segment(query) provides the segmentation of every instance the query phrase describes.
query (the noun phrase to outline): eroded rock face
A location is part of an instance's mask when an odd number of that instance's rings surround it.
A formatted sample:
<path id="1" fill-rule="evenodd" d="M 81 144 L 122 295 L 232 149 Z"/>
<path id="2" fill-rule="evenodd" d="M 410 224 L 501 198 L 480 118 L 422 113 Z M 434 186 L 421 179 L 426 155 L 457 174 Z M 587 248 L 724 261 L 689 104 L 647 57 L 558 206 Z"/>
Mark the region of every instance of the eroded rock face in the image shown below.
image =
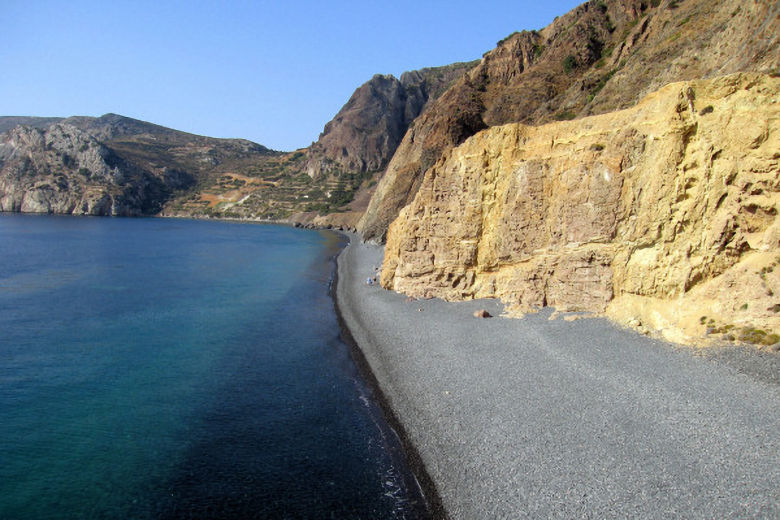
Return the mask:
<path id="1" fill-rule="evenodd" d="M 383 169 L 393 155 L 412 121 L 419 116 L 428 102 L 435 99 L 455 80 L 471 67 L 474 63 L 456 63 L 448 66 L 421 69 L 404 73 L 399 80 L 391 75 L 376 75 L 357 89 L 346 104 L 325 127 L 317 142 L 308 149 L 306 171 L 313 179 L 328 173 L 371 173 Z"/>
<path id="2" fill-rule="evenodd" d="M 418 115 L 426 99 L 419 89 L 407 89 L 398 79 L 389 75 L 377 75 L 357 89 L 347 103 L 325 127 L 318 141 L 308 152 L 307 172 L 313 177 L 319 177 L 324 172 L 337 168 L 343 171 L 356 172 L 376 171 L 384 166 L 396 148 L 411 121 Z"/>
<path id="3" fill-rule="evenodd" d="M 778 133 L 780 79 L 768 75 L 747 74 L 672 84 L 646 97 L 634 108 L 573 121 L 534 126 L 511 124 L 484 130 L 443 156 L 425 175 L 413 201 L 389 227 L 381 285 L 417 297 L 435 296 L 451 300 L 485 297 L 500 297 L 515 314 L 550 305 L 565 311 L 605 312 L 623 322 L 656 330 L 670 339 L 684 342 L 703 334 L 708 321 L 780 331 L 775 294 L 780 294 L 780 278 L 773 267 L 780 262 L 780 226 L 776 217 L 780 198 L 780 137 Z"/>
<path id="4" fill-rule="evenodd" d="M 90 135 L 70 124 L 56 123 L 46 129 L 19 126 L 3 134 L 0 143 L 0 211 L 89 215 L 128 215 L 151 214 L 157 211 L 167 191 L 164 183 L 152 175 L 124 161 Z"/>
<path id="5" fill-rule="evenodd" d="M 351 172 L 376 171 L 385 165 L 396 148 L 411 121 L 417 116 L 426 100 L 425 93 L 418 88 L 408 88 L 392 75 L 376 75 L 357 89 L 347 103 L 325 127 L 319 139 L 308 152 L 307 172 L 313 179 L 335 169 Z"/>

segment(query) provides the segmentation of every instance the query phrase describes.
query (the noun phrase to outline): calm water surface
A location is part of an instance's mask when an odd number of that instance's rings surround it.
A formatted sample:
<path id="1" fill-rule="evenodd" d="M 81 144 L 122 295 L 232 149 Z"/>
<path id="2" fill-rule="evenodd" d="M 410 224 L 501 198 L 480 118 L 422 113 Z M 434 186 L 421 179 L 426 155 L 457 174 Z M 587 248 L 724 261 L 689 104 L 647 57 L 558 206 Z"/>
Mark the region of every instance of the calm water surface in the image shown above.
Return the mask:
<path id="1" fill-rule="evenodd" d="M 329 291 L 333 256 L 341 246 L 337 235 L 275 226 L 178 220 L 86 218 L 0 214 L 0 518 L 406 518 L 425 518 L 423 502 L 400 453 L 398 442 L 386 424 L 341 341 Z"/>

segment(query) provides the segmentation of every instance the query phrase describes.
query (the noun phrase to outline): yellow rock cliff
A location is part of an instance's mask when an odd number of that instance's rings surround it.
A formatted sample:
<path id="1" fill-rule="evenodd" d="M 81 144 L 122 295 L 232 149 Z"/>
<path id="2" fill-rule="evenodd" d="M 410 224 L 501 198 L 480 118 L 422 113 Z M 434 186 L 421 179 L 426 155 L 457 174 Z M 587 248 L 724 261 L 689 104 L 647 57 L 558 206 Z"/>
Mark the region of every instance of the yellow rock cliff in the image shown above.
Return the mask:
<path id="1" fill-rule="evenodd" d="M 578 120 L 535 126 L 510 124 L 481 131 L 440 158 L 426 173 L 416 197 L 389 227 L 381 285 L 417 297 L 433 296 L 453 300 L 487 297 L 499 297 L 512 315 L 550 306 L 562 311 L 601 312 L 619 321 L 681 343 L 697 342 L 706 335 L 764 342 L 777 341 L 773 333 L 780 329 L 780 228 L 776 219 L 780 187 L 780 138 L 778 132 L 780 77 L 749 73 L 671 84 L 645 97 L 633 108 Z"/>

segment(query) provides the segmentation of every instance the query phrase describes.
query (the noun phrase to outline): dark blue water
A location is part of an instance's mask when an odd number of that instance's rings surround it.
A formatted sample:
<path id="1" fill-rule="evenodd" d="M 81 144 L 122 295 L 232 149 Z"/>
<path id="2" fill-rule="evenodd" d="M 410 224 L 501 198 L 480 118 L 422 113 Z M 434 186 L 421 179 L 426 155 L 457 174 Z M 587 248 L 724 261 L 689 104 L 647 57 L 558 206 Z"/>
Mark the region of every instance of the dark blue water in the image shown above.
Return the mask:
<path id="1" fill-rule="evenodd" d="M 397 440 L 386 425 L 341 340 L 329 290 L 333 256 L 341 246 L 337 235 L 275 226 L 177 220 L 85 218 L 0 214 L 0 518 L 416 518 L 425 516 L 422 501 L 401 456 Z"/>

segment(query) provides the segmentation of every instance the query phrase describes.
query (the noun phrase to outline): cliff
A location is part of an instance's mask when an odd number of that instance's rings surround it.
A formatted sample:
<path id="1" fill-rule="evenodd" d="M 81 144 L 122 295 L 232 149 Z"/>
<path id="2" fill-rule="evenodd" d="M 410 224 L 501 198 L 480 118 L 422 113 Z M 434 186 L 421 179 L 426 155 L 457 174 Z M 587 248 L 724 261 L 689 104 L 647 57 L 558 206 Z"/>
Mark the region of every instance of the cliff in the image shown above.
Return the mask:
<path id="1" fill-rule="evenodd" d="M 780 226 L 776 217 L 780 190 L 780 137 L 778 133 L 780 79 L 768 75 L 740 74 L 711 79 L 671 84 L 649 95 L 633 108 L 571 121 L 534 126 L 509 124 L 482 131 L 447 153 L 427 171 L 411 204 L 403 209 L 389 230 L 381 279 L 382 286 L 417 297 L 439 297 L 452 300 L 486 297 L 502 298 L 513 315 L 552 305 L 560 311 L 604 313 L 619 321 L 679 342 L 689 342 L 708 333 L 760 343 L 780 341 L 780 274 L 774 269 L 780 262 Z"/>
<path id="2" fill-rule="evenodd" d="M 173 185 L 182 180 L 177 178 L 162 179 L 139 167 L 125 161 L 90 135 L 70 124 L 55 123 L 45 130 L 26 126 L 19 126 L 2 135 L 0 142 L 0 211 L 102 215 L 135 215 L 156 213 Z"/>
<path id="3" fill-rule="evenodd" d="M 379 170 L 395 150 L 408 125 L 419 113 L 425 101 L 421 91 L 415 88 L 409 88 L 392 75 L 375 75 L 372 79 L 357 89 L 346 104 L 332 120 L 326 124 L 318 140 L 308 151 L 310 158 L 307 165 L 307 173 L 312 177 L 318 177 L 326 170 L 338 167 L 346 171 L 366 172 Z"/>
<path id="4" fill-rule="evenodd" d="M 737 1 L 686 0 L 682 1 L 592 0 L 567 13 L 542 30 L 516 33 L 499 42 L 497 47 L 484 55 L 480 63 L 439 98 L 411 125 L 390 162 L 359 225 L 365 239 L 383 240 L 388 226 L 402 208 L 413 200 L 425 172 L 447 151 L 483 129 L 512 122 L 539 124 L 556 120 L 569 120 L 629 107 L 646 95 L 671 82 L 717 76 L 743 71 L 768 71 L 780 69 L 778 43 L 780 6 L 771 0 Z"/>
<path id="5" fill-rule="evenodd" d="M 218 139 L 190 134 L 114 114 L 97 117 L 43 118 L 25 117 L 0 117 L 0 129 L 7 129 L 0 137 L 0 211 L 38 212 L 101 215 L 151 215 L 160 213 L 164 205 L 177 197 L 212 183 L 225 171 L 244 172 L 280 154 L 252 142 L 238 139 Z"/>
<path id="6" fill-rule="evenodd" d="M 306 167 L 307 173 L 314 178 L 328 172 L 338 171 L 360 173 L 377 172 L 386 166 L 411 123 L 423 110 L 427 103 L 442 93 L 452 82 L 474 66 L 472 62 L 406 72 L 398 79 L 391 75 L 377 75 L 359 87 L 332 120 L 326 124 L 318 139 L 306 152 L 308 157 Z"/>

